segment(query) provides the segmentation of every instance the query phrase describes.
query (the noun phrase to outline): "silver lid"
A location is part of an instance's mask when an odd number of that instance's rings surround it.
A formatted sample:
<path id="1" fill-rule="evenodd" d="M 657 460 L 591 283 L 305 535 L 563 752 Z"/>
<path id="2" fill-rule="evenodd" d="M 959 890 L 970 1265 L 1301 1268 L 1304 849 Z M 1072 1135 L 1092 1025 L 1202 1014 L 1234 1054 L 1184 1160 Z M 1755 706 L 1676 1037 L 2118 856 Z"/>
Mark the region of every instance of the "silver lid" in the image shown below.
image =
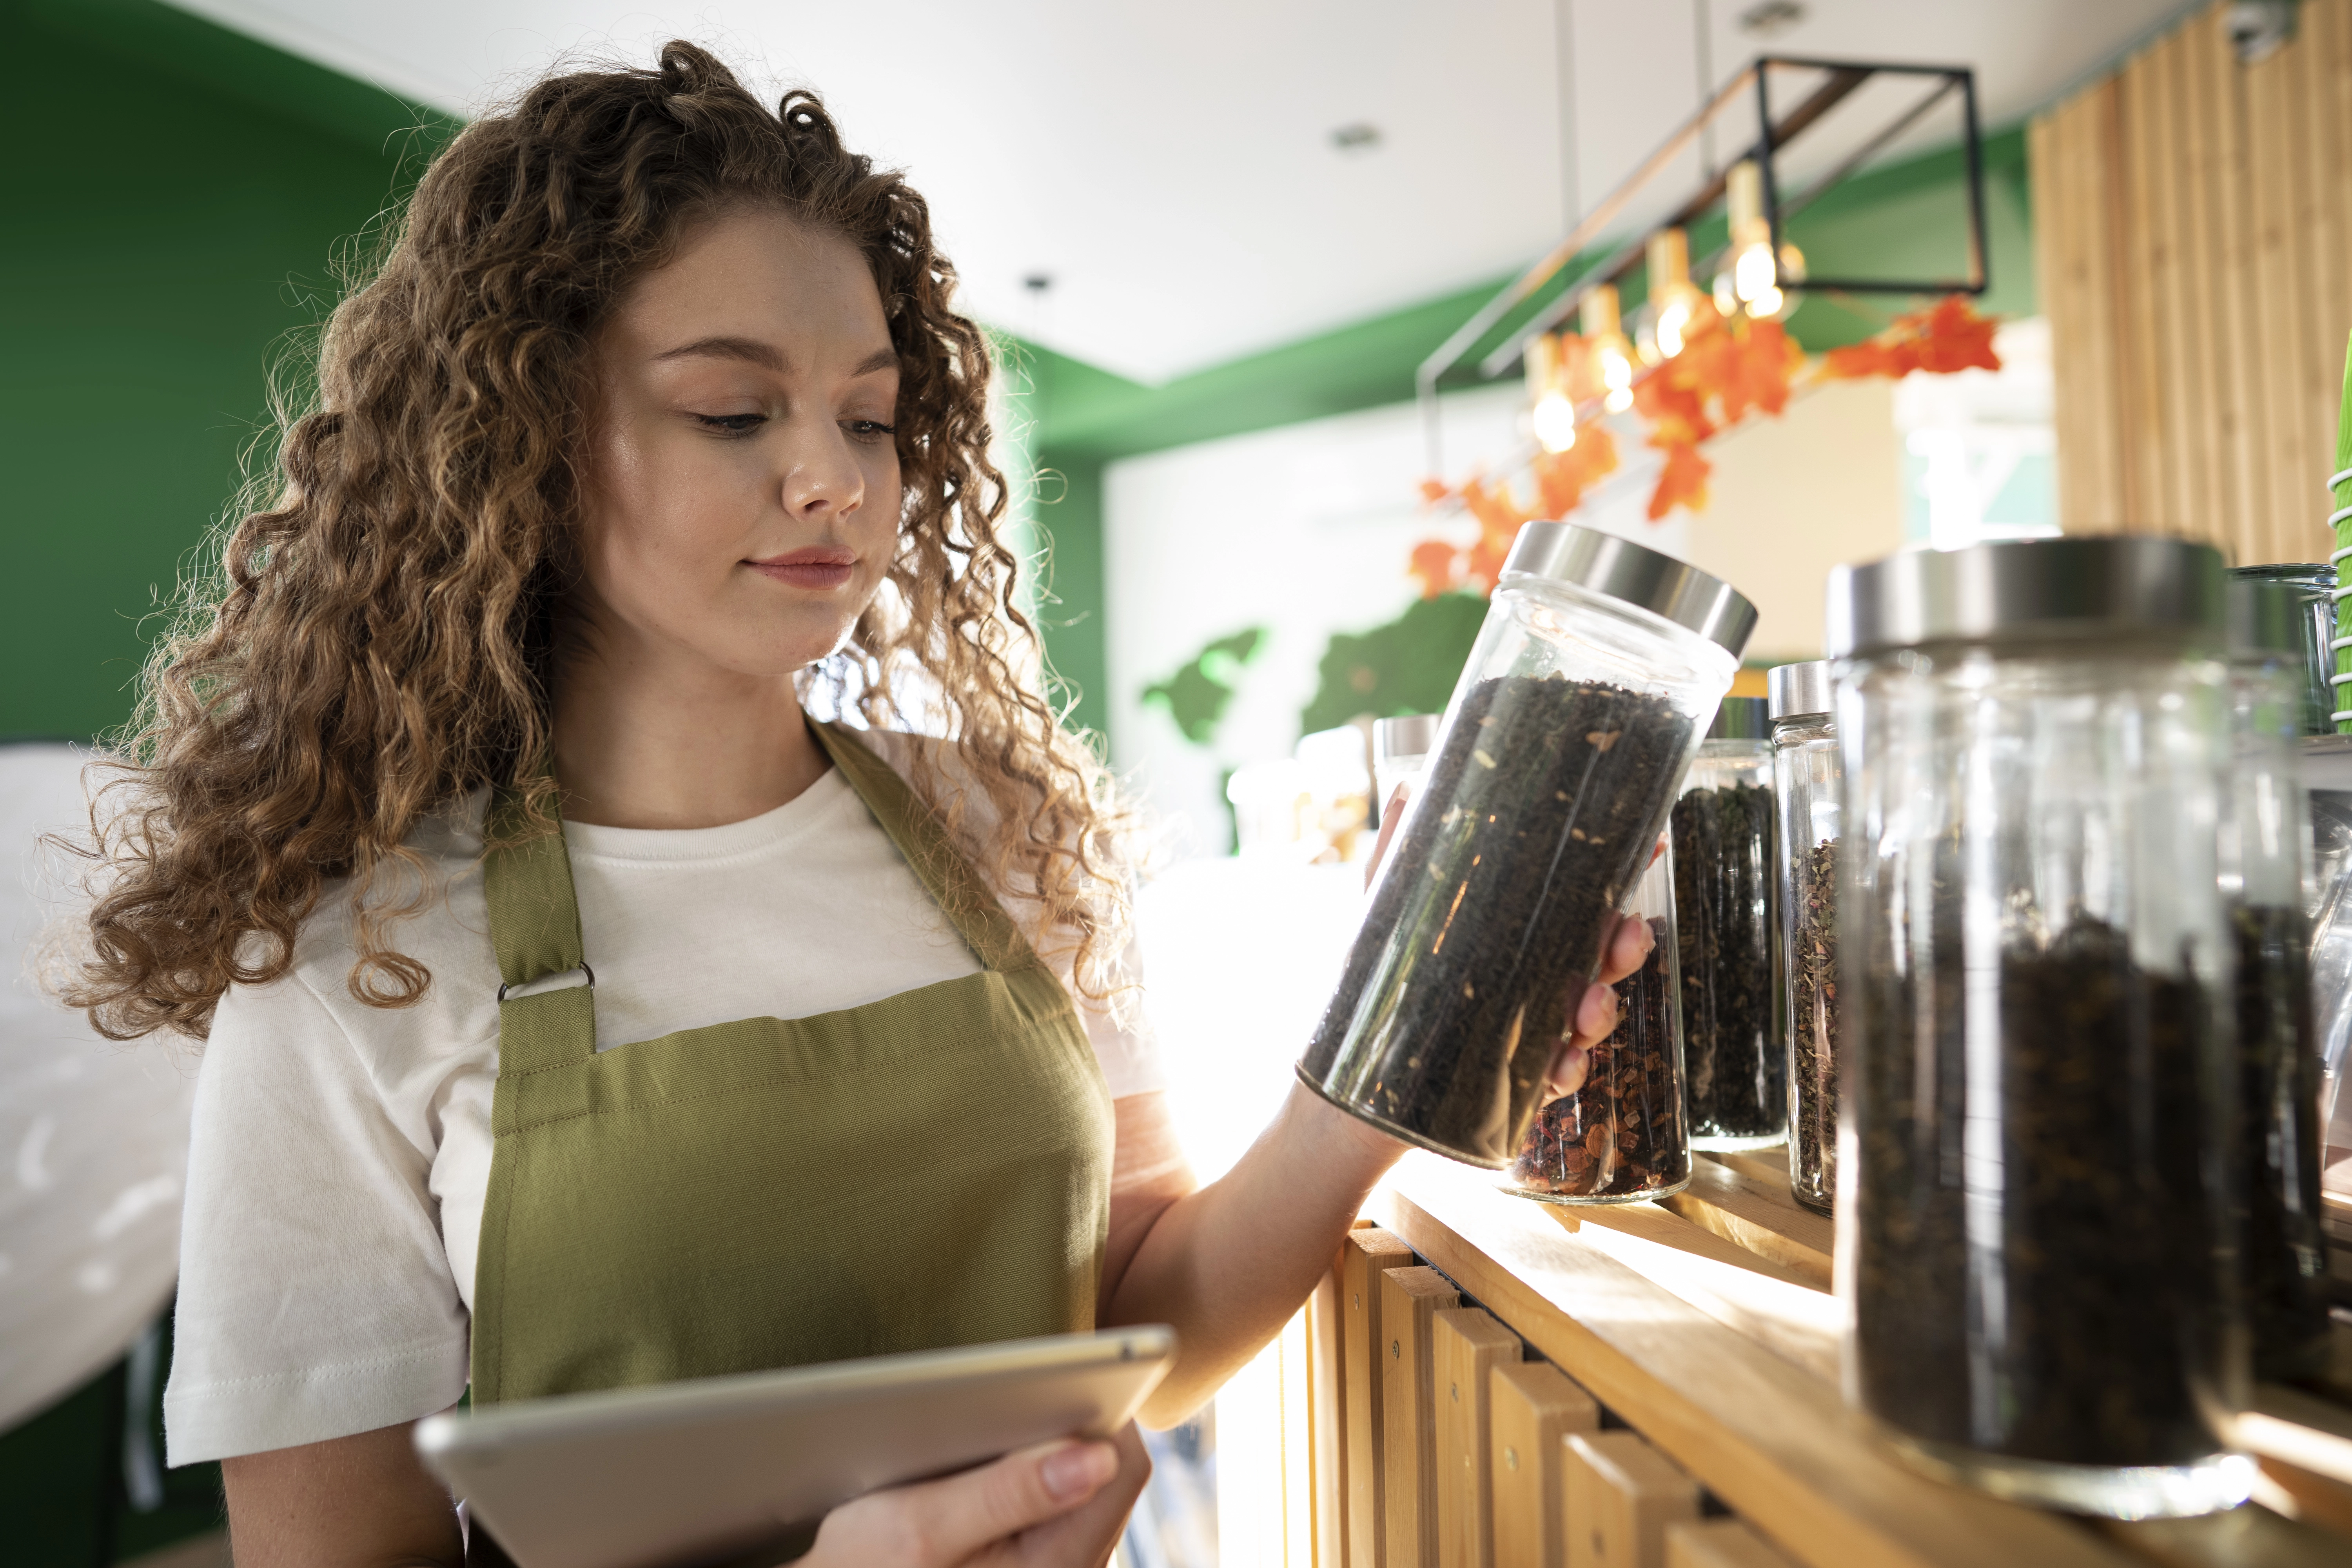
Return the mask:
<path id="1" fill-rule="evenodd" d="M 1703 739 L 1753 741 L 1769 740 L 1769 729 L 1766 700 L 1753 697 L 1727 696 L 1720 700 L 1716 716 Z"/>
<path id="2" fill-rule="evenodd" d="M 1372 740 L 1375 764 L 1401 757 L 1426 756 L 1434 740 L 1440 717 L 1423 714 L 1379 719 L 1374 721 Z"/>
<path id="3" fill-rule="evenodd" d="M 1767 673 L 1769 716 L 1774 721 L 1801 717 L 1827 715 L 1832 709 L 1830 665 L 1828 660 L 1812 660 L 1774 667 Z"/>
<path id="4" fill-rule="evenodd" d="M 1909 550 L 1868 564 L 1837 566 L 1830 575 L 1827 609 L 1827 652 L 1834 658 L 1939 642 L 2001 642 L 2058 638 L 2104 639 L 2128 635 L 2167 635 L 2194 643 L 2219 645 L 2226 635 L 2223 560 L 2211 547 L 2154 536 L 2115 536 L 1990 542 L 1951 552 Z"/>
<path id="5" fill-rule="evenodd" d="M 1500 584 L 1507 586 L 1515 575 L 1570 584 L 1641 608 L 1697 634 L 1738 657 L 1753 631 L 1758 613 L 1753 604 L 1724 582 L 1681 561 L 1613 535 L 1571 523 L 1534 521 L 1522 525 L 1504 566 Z"/>
<path id="6" fill-rule="evenodd" d="M 2305 629 L 2301 595 L 2286 584 L 2278 581 L 2243 578 L 2233 575 L 2227 586 L 2229 647 L 2233 655 L 2278 652 L 2300 656 L 2305 650 Z"/>

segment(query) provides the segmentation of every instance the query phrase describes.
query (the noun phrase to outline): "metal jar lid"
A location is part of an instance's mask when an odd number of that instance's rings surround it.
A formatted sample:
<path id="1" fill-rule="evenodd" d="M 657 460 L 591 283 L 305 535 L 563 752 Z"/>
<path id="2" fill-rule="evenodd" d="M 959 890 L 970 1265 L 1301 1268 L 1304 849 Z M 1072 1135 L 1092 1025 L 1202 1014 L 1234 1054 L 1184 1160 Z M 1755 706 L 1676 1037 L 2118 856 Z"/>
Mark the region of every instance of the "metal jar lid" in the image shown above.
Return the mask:
<path id="1" fill-rule="evenodd" d="M 1826 644 L 1831 658 L 1843 658 L 1940 642 L 1999 643 L 2054 639 L 2105 640 L 2122 636 L 2165 635 L 2217 647 L 2226 636 L 2225 569 L 2221 553 L 2205 545 L 2158 537 L 2117 536 L 1990 542 L 1951 552 L 1909 550 L 1865 565 L 1835 567 L 1829 580 Z"/>
<path id="2" fill-rule="evenodd" d="M 2239 577 L 2234 574 L 2227 586 L 2229 647 L 2232 655 L 2256 655 L 2274 652 L 2302 656 L 2307 635 L 2302 596 L 2284 583 Z"/>
<path id="3" fill-rule="evenodd" d="M 1811 660 L 1775 667 L 1767 673 L 1769 716 L 1775 721 L 1795 718 L 1825 716 L 1832 710 L 1832 688 L 1829 660 Z"/>
<path id="4" fill-rule="evenodd" d="M 1373 750 L 1376 764 L 1402 757 L 1419 757 L 1426 755 L 1434 741 L 1440 717 L 1423 714 L 1379 719 L 1373 722 Z"/>
<path id="5" fill-rule="evenodd" d="M 1716 716 L 1705 735 L 1704 740 L 1762 741 L 1769 738 L 1769 725 L 1766 700 L 1753 697 L 1727 696 L 1720 700 Z"/>
<path id="6" fill-rule="evenodd" d="M 1743 650 L 1759 617 L 1755 605 L 1726 583 L 1681 561 L 1613 535 L 1567 522 L 1532 521 L 1522 525 L 1504 566 L 1499 585 L 1508 586 L 1513 577 L 1528 577 L 1573 584 L 1643 609 L 1701 636 L 1738 657 Z"/>

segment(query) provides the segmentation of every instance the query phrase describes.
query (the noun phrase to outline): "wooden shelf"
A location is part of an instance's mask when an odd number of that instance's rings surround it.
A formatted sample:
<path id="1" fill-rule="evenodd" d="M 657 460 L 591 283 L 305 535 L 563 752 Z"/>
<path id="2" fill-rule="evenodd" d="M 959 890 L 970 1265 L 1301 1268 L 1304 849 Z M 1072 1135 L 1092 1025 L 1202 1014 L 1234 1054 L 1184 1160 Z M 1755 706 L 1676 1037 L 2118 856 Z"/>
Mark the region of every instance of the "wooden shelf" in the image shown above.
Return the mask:
<path id="1" fill-rule="evenodd" d="M 1985 1564 L 2116 1565 L 2239 1563 L 2286 1568 L 2352 1563 L 2352 1539 L 2321 1528 L 2340 1500 L 2352 1500 L 2352 1410 L 2302 1389 L 2263 1389 L 2245 1434 L 2267 1468 L 2262 1499 L 2291 1511 L 2310 1501 L 2305 1522 L 2254 1505 L 2210 1520 L 2101 1526 L 1928 1480 L 1897 1462 L 1869 1418 L 1847 1408 L 1836 1386 L 1838 1307 L 1830 1292 L 1832 1223 L 1790 1199 L 1779 1150 L 1704 1156 L 1690 1188 L 1662 1204 L 1577 1207 L 1537 1204 L 1498 1191 L 1492 1177 L 1423 1153 L 1408 1157 L 1367 1213 L 1634 1430 L 1792 1561 L 1822 1568 L 1885 1563 L 1914 1568 Z"/>

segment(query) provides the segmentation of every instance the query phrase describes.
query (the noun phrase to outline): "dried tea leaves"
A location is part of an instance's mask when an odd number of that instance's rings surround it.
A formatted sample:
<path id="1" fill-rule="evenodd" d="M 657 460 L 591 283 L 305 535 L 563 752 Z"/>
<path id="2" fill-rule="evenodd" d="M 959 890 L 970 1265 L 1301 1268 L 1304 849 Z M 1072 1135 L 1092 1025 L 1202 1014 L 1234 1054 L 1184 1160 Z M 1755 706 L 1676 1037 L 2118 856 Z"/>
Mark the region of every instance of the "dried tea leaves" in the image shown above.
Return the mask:
<path id="1" fill-rule="evenodd" d="M 1691 1176 L 1691 1157 L 1683 1121 L 1669 957 L 1672 936 L 1664 920 L 1650 921 L 1656 941 L 1643 966 L 1615 986 L 1622 1016 L 1618 1029 L 1591 1050 L 1585 1082 L 1578 1091 L 1554 1100 L 1539 1110 L 1510 1174 L 1521 1192 L 1541 1197 L 1631 1201 L 1663 1195 L 1685 1186 Z"/>
<path id="2" fill-rule="evenodd" d="M 1789 962 L 1791 1027 L 1790 1050 L 1791 1079 L 1790 1172 L 1792 1194 L 1801 1203 L 1826 1213 L 1832 1208 L 1835 1186 L 1835 1151 L 1838 1111 L 1835 1043 L 1837 1024 L 1835 906 L 1837 840 L 1825 839 L 1800 855 L 1795 866 L 1795 909 L 1792 912 Z"/>
<path id="3" fill-rule="evenodd" d="M 2230 1098 L 2208 1072 L 2211 1004 L 2184 959 L 2179 975 L 2142 969 L 2124 931 L 2081 915 L 2042 948 L 2019 942 L 2001 953 L 1996 975 L 1962 971 L 1958 900 L 1946 900 L 1910 932 L 1918 948 L 1894 963 L 1891 934 L 1875 929 L 1865 992 L 1847 1036 L 1862 1201 L 1853 1222 L 1857 1372 L 1865 1407 L 1911 1435 L 1935 1443 L 2020 1458 L 2101 1467 L 2173 1466 L 2201 1460 L 2226 1447 L 2211 1423 L 2224 1394 L 2224 1250 L 2200 1156 L 2222 1137 L 2200 1093 Z"/>
<path id="4" fill-rule="evenodd" d="M 1681 951 L 1682 1009 L 1691 1132 L 1698 1147 L 1770 1141 L 1784 1132 L 1788 1111 L 1785 1054 L 1780 1042 L 1772 950 L 1775 814 L 1771 791 L 1750 784 L 1687 789 L 1672 807 L 1676 933 Z"/>
<path id="5" fill-rule="evenodd" d="M 1416 1142 L 1493 1168 L 1511 1161 L 1533 1113 L 1550 1044 L 1568 1032 L 1571 1008 L 1597 969 L 1616 910 L 1650 858 L 1692 731 L 1691 719 L 1664 698 L 1603 683 L 1507 676 L 1480 682 L 1466 694 L 1424 779 L 1331 1001 L 1298 1068 L 1301 1078 L 1334 1101 Z"/>

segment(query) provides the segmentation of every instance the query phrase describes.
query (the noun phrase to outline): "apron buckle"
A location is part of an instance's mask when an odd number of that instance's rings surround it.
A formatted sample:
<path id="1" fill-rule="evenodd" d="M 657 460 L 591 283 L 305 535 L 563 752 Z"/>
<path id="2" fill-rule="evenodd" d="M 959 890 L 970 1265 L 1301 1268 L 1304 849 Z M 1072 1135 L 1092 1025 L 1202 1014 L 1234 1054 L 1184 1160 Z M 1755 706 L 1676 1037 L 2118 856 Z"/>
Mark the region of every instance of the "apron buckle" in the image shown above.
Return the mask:
<path id="1" fill-rule="evenodd" d="M 540 994 L 543 992 L 573 988 L 570 985 L 550 985 L 545 983 L 576 973 L 583 975 L 585 985 L 593 991 L 596 983 L 593 969 L 584 960 L 574 967 L 520 983 L 509 984 L 503 983 L 498 987 L 497 999 L 501 1005 L 511 996 Z"/>

